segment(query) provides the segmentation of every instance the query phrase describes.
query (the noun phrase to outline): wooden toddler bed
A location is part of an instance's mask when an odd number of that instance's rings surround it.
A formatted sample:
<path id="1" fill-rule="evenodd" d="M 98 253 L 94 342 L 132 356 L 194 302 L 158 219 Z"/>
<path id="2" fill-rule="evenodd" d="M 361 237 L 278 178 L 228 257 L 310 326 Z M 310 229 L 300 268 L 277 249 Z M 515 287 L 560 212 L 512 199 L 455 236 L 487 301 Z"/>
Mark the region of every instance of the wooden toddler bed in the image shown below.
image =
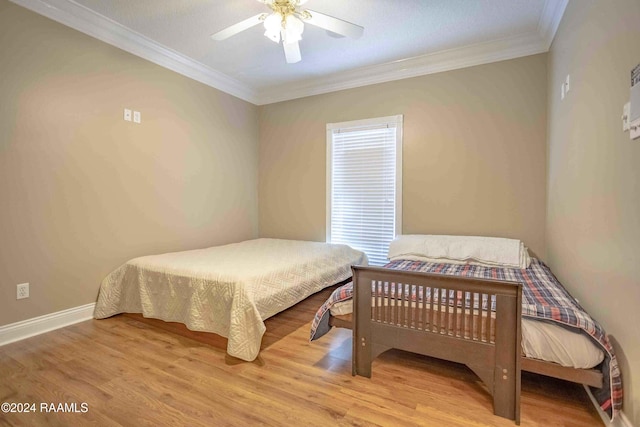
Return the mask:
<path id="1" fill-rule="evenodd" d="M 462 363 L 474 371 L 486 385 L 494 400 L 494 414 L 520 422 L 520 362 L 521 286 L 514 282 L 483 280 L 378 268 L 353 267 L 356 291 L 354 299 L 353 346 L 353 374 L 370 377 L 372 360 L 385 351 L 394 348 Z M 496 311 L 487 310 L 485 305 L 493 303 Z"/>
<path id="2" fill-rule="evenodd" d="M 353 374 L 371 376 L 371 360 L 386 350 L 395 348 L 466 364 L 479 376 L 493 396 L 495 414 L 519 421 L 520 370 L 541 374 L 590 386 L 592 393 L 603 411 L 613 418 L 622 406 L 622 382 L 613 349 L 602 327 L 589 316 L 562 286 L 544 263 L 534 257 L 527 260 L 526 267 L 504 267 L 431 260 L 424 261 L 422 257 L 395 258 L 383 268 L 354 267 L 354 283 L 339 287 L 318 311 L 312 325 L 311 340 L 318 339 L 333 326 L 353 329 Z M 521 335 L 525 321 L 529 329 L 532 325 L 550 327 L 580 339 L 600 355 L 593 366 L 585 369 L 566 366 L 550 361 L 524 355 L 525 343 Z M 353 314 L 349 314 L 353 297 Z M 340 304 L 346 304 L 347 309 L 340 308 Z"/>

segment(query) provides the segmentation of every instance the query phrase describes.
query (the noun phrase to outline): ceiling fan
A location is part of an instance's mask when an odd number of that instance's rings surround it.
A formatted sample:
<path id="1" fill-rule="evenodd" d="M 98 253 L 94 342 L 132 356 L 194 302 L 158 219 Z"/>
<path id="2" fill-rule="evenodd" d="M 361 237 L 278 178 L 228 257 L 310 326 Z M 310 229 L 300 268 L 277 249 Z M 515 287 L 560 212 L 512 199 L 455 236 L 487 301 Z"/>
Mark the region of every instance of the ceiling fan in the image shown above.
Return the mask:
<path id="1" fill-rule="evenodd" d="M 297 8 L 308 0 L 256 0 L 266 5 L 271 9 L 271 13 L 263 13 L 249 18 L 211 35 L 211 38 L 217 41 L 221 41 L 263 22 L 265 29 L 265 36 L 276 43 L 282 42 L 287 63 L 295 63 L 301 61 L 301 55 L 299 45 L 304 28 L 304 22 L 327 30 L 329 33 L 356 38 L 362 36 L 364 28 L 355 24 L 311 10 L 300 10 Z"/>

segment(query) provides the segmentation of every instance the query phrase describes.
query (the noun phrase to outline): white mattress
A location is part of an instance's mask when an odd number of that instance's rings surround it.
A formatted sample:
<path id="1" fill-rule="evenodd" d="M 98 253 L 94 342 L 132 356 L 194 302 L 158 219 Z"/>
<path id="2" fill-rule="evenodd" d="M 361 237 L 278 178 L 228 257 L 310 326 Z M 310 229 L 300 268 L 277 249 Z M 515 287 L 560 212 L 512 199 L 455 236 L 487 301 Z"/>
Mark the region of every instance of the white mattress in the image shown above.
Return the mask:
<path id="1" fill-rule="evenodd" d="M 95 318 L 106 318 L 123 312 L 140 313 L 147 317 L 183 323 L 191 330 L 213 332 L 228 338 L 228 354 L 250 362 L 257 357 L 265 328 L 264 320 L 326 287 L 347 279 L 352 275 L 351 265 L 366 265 L 367 259 L 364 253 L 343 245 L 275 239 L 257 239 L 218 247 L 148 256 L 132 259 L 111 273 L 103 280 L 94 314 Z"/>
<path id="2" fill-rule="evenodd" d="M 604 360 L 604 352 L 592 342 L 590 338 L 583 334 L 571 331 L 561 326 L 549 322 L 539 321 L 523 317 L 521 322 L 522 332 L 522 350 L 527 357 L 557 363 L 563 366 L 584 369 L 593 368 Z M 350 314 L 353 310 L 352 300 L 345 300 L 337 303 L 331 307 L 330 312 L 333 316 Z"/>

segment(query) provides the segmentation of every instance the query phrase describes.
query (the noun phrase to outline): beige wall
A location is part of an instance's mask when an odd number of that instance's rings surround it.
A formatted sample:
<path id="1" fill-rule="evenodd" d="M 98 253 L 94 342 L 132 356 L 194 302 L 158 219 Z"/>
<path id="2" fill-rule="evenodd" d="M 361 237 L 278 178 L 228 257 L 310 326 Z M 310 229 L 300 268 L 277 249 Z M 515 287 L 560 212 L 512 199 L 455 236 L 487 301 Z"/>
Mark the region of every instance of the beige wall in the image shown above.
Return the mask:
<path id="1" fill-rule="evenodd" d="M 257 236 L 257 186 L 258 126 L 257 107 L 155 65 L 5 1 L 0 0 L 0 238 L 0 326 L 96 301 L 100 280 L 120 264 L 133 256 L 203 247 Z M 141 125 L 124 122 L 122 117 L 125 106 L 143 112 Z M 16 301 L 16 283 L 31 283 L 31 299 Z"/>
<path id="2" fill-rule="evenodd" d="M 640 424 L 640 140 L 630 141 L 629 134 L 622 131 L 621 119 L 623 104 L 629 101 L 630 70 L 640 62 L 640 2 L 636 0 L 618 0 L 611 2 L 582 0 L 570 2 L 555 38 L 549 56 L 548 212 L 547 217 L 548 259 L 556 274 L 569 290 L 615 339 L 623 376 L 625 398 L 623 411 L 636 426 Z M 561 83 L 568 73 L 571 77 L 571 90 L 563 102 L 559 98 Z"/>
<path id="3" fill-rule="evenodd" d="M 545 192 L 546 84 L 546 53 L 518 59 L 294 100 L 260 107 L 259 190 L 259 220 L 261 236 L 272 236 L 323 241 L 325 237 L 326 193 L 326 123 L 400 114 L 404 114 L 403 179 L 403 232 L 484 235 L 520 238 L 537 254 L 544 257 Z"/>

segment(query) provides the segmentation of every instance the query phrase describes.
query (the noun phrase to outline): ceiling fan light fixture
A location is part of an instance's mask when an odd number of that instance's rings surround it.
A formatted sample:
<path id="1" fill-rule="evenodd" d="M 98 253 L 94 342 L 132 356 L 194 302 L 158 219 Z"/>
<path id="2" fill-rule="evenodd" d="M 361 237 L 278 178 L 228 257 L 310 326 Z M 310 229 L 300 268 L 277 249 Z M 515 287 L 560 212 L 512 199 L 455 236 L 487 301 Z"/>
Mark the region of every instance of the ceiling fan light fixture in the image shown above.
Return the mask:
<path id="1" fill-rule="evenodd" d="M 265 18 L 264 23 L 265 31 L 264 35 L 271 40 L 279 44 L 281 35 L 282 25 L 282 16 L 278 13 L 272 13 Z"/>

